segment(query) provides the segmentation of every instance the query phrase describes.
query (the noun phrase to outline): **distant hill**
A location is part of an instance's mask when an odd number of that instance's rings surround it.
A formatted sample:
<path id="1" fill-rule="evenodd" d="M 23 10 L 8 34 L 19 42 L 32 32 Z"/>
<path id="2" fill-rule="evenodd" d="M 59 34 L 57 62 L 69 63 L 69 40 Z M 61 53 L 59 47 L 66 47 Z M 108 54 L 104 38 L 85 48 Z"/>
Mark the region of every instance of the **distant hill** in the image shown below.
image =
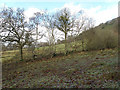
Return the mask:
<path id="1" fill-rule="evenodd" d="M 105 23 L 100 24 L 100 25 L 95 27 L 94 29 L 99 30 L 97 29 L 102 30 L 115 30 L 113 31 L 118 32 L 118 18 L 117 18 L 110 20 Z M 119 18 L 120 18 L 120 17 L 119 16 Z"/>
<path id="2" fill-rule="evenodd" d="M 79 36 L 75 38 L 81 38 L 79 37 L 83 35 L 82 34 L 84 34 L 84 33 L 87 34 L 91 33 L 91 30 L 93 34 L 93 32 L 97 32 L 99 30 L 111 30 L 115 32 L 115 34 L 118 34 L 118 18 L 113 18 L 115 19 L 110 20 L 105 23 L 101 23 L 101 24 L 89 30 L 85 31 L 82 31 L 84 32 L 80 34 L 82 35 Z M 120 18 L 120 17 L 119 16 L 119 18 Z"/>

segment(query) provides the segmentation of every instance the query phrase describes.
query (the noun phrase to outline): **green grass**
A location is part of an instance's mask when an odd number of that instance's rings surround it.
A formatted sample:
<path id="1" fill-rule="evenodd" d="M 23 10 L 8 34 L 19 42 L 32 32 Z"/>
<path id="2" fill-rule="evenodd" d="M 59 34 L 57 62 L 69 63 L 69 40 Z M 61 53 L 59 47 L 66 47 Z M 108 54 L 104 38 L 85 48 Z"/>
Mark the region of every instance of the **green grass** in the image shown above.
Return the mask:
<path id="1" fill-rule="evenodd" d="M 118 88 L 118 81 L 120 81 L 120 73 L 117 68 L 118 62 L 117 49 L 105 49 L 107 50 L 102 51 L 104 50 L 98 51 L 100 50 L 86 52 L 82 52 L 70 54 L 67 56 L 61 56 L 49 59 L 37 60 L 38 61 L 29 62 L 25 62 L 25 61 L 17 63 L 13 62 L 9 63 L 11 64 L 3 63 L 3 87 L 10 88 L 33 88 L 45 88 L 43 87 L 50 88 L 71 88 L 75 87 L 80 88 L 91 88 L 89 87 L 96 88 L 101 88 L 99 87 L 106 88 Z"/>
<path id="2" fill-rule="evenodd" d="M 13 56 L 14 58 L 15 54 L 19 51 L 17 50 L 14 50 L 10 51 L 6 51 L 2 52 L 2 56 L 1 59 L 2 57 L 2 62 L 8 61 L 12 59 Z"/>

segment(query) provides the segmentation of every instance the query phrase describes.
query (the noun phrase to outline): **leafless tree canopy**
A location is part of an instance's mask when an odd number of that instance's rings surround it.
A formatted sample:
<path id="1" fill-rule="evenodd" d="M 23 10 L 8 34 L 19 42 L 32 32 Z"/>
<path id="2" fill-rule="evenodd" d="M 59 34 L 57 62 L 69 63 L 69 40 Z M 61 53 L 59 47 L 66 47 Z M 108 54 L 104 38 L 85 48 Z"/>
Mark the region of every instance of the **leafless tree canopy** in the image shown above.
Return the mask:
<path id="1" fill-rule="evenodd" d="M 24 10 L 19 8 L 16 10 L 11 9 L 13 8 L 4 8 L 0 13 L 1 23 L 0 28 L 1 26 L 0 32 L 0 36 L 3 42 L 10 42 L 15 43 L 13 42 L 17 43 L 19 48 L 20 48 L 21 58 L 22 59 L 23 59 L 22 52 L 23 54 L 22 50 L 25 44 L 26 45 L 29 41 L 29 39 L 31 35 L 31 32 L 28 28 L 29 25 L 28 24 L 25 20 L 24 11 Z"/>

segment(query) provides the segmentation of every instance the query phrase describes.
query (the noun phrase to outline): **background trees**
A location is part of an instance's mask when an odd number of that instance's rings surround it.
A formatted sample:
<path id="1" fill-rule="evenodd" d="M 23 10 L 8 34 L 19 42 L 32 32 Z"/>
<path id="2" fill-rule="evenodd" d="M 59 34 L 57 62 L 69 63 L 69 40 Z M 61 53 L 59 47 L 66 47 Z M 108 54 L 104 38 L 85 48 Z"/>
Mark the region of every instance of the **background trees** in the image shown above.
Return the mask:
<path id="1" fill-rule="evenodd" d="M 19 8 L 15 10 L 11 8 L 4 8 L 1 12 L 1 16 L 0 14 L 1 20 L 1 34 L 0 34 L 2 41 L 7 42 L 12 44 L 12 43 L 16 44 L 19 48 L 20 49 L 21 61 L 23 58 L 23 48 L 26 44 L 28 46 L 28 50 L 31 50 L 34 56 L 35 52 L 34 51 L 37 46 L 38 48 L 38 40 L 40 40 L 43 36 L 46 37 L 47 37 L 47 42 L 48 40 L 50 54 L 54 55 L 56 51 L 56 47 L 55 44 L 57 40 L 57 36 L 56 32 L 59 32 L 57 31 L 64 33 L 64 40 L 65 50 L 64 50 L 66 55 L 67 55 L 68 49 L 68 42 L 66 41 L 72 42 L 73 39 L 75 39 L 74 37 L 79 36 L 83 30 L 84 31 L 87 28 L 89 28 L 88 21 L 89 21 L 88 18 L 83 15 L 83 12 L 80 12 L 74 15 L 73 16 L 68 8 L 63 8 L 63 9 L 58 11 L 58 12 L 52 14 L 46 11 L 42 12 L 37 12 L 33 14 L 35 15 L 28 20 L 30 21 L 26 21 L 26 19 L 24 15 L 24 10 Z M 67 38 L 71 31 L 72 32 L 72 36 L 70 36 L 69 37 L 71 37 L 71 40 L 66 40 L 70 38 Z M 40 29 L 43 27 L 46 29 L 44 30 Z M 76 36 L 74 36 L 73 32 L 74 33 L 76 33 Z M 47 32 L 44 31 L 46 30 Z M 43 30 L 43 34 L 42 32 Z M 83 40 L 82 38 L 81 40 Z"/>
<path id="2" fill-rule="evenodd" d="M 48 57 L 53 57 L 54 55 L 63 53 L 66 55 L 70 52 L 74 50 L 78 51 L 85 50 L 101 49 L 106 48 L 112 48 L 117 46 L 117 41 L 116 32 L 112 35 L 113 31 L 106 30 L 106 31 L 100 30 L 107 28 L 105 27 L 106 23 L 104 26 L 98 26 L 101 28 L 94 28 L 94 22 L 92 18 L 87 17 L 83 10 L 78 12 L 79 13 L 71 14 L 71 12 L 68 8 L 64 8 L 60 10 L 55 13 L 51 13 L 46 11 L 42 12 L 38 12 L 34 13 L 34 16 L 29 19 L 29 22 L 24 15 L 24 10 L 19 8 L 15 9 L 9 8 L 4 8 L 0 13 L 0 38 L 2 41 L 2 43 L 5 42 L 3 45 L 4 51 L 5 49 L 14 50 L 18 48 L 19 48 L 21 60 L 23 60 L 23 48 L 25 47 L 24 51 L 27 50 L 31 52 L 25 52 L 29 54 L 27 56 L 30 58 L 29 55 L 33 56 L 33 60 L 35 55 L 42 57 L 42 55 L 46 57 L 48 54 Z M 47 42 L 40 42 L 40 39 L 44 37 L 47 38 Z M 62 35 L 59 33 L 63 33 L 64 39 L 60 38 L 58 40 L 58 35 Z M 100 36 L 104 35 L 104 37 Z"/>

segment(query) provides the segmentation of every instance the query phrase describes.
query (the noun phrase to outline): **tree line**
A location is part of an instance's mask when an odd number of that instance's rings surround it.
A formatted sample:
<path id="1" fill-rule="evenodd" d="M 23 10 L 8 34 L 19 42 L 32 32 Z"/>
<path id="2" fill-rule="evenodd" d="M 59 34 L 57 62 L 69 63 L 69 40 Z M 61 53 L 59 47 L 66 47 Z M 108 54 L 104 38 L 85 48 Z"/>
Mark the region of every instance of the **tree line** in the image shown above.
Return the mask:
<path id="1" fill-rule="evenodd" d="M 68 45 L 67 41 L 68 37 L 75 37 L 80 35 L 82 31 L 85 31 L 89 29 L 94 27 L 94 23 L 92 18 L 90 18 L 85 15 L 83 10 L 81 10 L 78 12 L 74 14 L 72 14 L 68 8 L 64 8 L 54 13 L 50 13 L 47 11 L 42 12 L 38 12 L 34 13 L 34 16 L 29 18 L 29 20 L 26 19 L 24 12 L 26 10 L 19 8 L 15 9 L 11 8 L 7 7 L 9 8 L 2 8 L 0 12 L 0 38 L 2 41 L 3 42 L 16 44 L 14 45 L 18 48 L 19 48 L 21 60 L 23 60 L 23 48 L 26 47 L 31 48 L 33 52 L 32 52 L 33 54 L 35 49 L 38 45 L 38 41 L 42 39 L 43 37 L 47 37 L 47 41 L 49 45 L 50 48 L 51 54 L 54 54 L 56 41 L 60 39 L 57 38 L 56 32 L 58 31 L 62 33 L 64 37 L 65 53 L 65 55 L 67 55 L 68 49 Z M 79 38 L 81 39 L 83 45 L 85 41 L 83 38 Z M 43 27 L 46 29 L 41 29 Z M 75 42 L 75 38 L 73 41 Z M 84 49 L 84 47 L 82 44 L 83 47 Z"/>

